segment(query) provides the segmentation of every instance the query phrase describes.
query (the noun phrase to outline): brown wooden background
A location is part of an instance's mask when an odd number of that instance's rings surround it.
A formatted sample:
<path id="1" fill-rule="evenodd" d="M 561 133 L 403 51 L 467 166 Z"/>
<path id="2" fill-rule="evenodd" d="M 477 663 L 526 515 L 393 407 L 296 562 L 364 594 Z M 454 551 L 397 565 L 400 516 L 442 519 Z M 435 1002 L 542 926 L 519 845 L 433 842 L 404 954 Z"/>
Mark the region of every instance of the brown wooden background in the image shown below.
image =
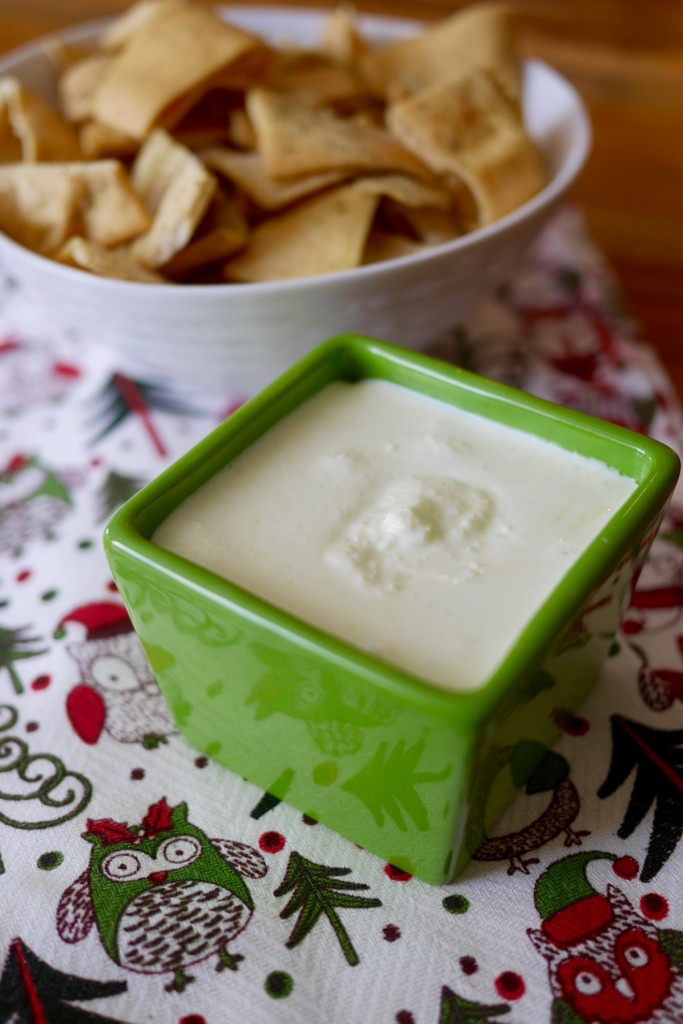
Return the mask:
<path id="1" fill-rule="evenodd" d="M 683 397 L 683 2 L 679 0 L 510 0 L 510 6 L 518 13 L 524 49 L 552 63 L 579 88 L 593 120 L 594 144 L 589 163 L 573 194 L 586 213 L 593 236 L 611 262 L 621 285 L 626 304 L 640 325 L 642 336 L 657 348 L 679 392 Z M 120 11 L 130 5 L 128 0 L 0 0 L 0 52 L 59 27 Z M 458 0 L 356 0 L 357 10 L 436 20 L 464 5 Z M 308 6 L 332 6 L 334 0 L 318 0 Z M 293 5 L 306 6 L 305 0 L 292 0 Z"/>

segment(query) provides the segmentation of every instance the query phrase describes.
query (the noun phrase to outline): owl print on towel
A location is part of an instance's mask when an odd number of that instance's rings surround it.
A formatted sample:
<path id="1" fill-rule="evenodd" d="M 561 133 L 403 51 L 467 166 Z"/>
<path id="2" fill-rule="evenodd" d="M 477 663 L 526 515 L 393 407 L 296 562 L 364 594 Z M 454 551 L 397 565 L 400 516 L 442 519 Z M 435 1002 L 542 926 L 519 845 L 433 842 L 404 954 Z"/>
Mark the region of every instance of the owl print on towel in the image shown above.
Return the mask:
<path id="1" fill-rule="evenodd" d="M 661 895 L 653 893 L 643 895 L 638 911 L 620 888 L 608 881 L 605 892 L 598 891 L 589 880 L 588 875 L 596 861 L 611 862 L 612 873 L 623 879 L 633 879 L 638 871 L 638 864 L 631 858 L 594 851 L 573 854 L 551 864 L 540 877 L 535 888 L 535 905 L 543 919 L 541 929 L 529 929 L 528 934 L 537 951 L 546 959 L 553 998 L 552 1020 L 564 1024 L 673 1024 L 683 1020 L 683 933 L 657 924 L 668 912 L 668 903 Z"/>
<path id="2" fill-rule="evenodd" d="M 228 945 L 247 928 L 255 906 L 244 878 L 259 879 L 267 873 L 267 863 L 258 851 L 243 842 L 211 837 L 188 820 L 186 803 L 170 808 L 164 798 L 149 807 L 141 823 L 135 827 L 109 819 L 89 820 L 83 838 L 92 845 L 89 867 L 64 891 L 57 908 L 57 931 L 63 942 L 76 943 L 85 940 L 95 925 L 101 941 L 110 958 L 122 967 L 141 974 L 170 974 L 167 990 L 181 992 L 193 978 L 187 968 L 213 957 L 216 971 L 237 970 L 243 955 L 228 950 Z"/>

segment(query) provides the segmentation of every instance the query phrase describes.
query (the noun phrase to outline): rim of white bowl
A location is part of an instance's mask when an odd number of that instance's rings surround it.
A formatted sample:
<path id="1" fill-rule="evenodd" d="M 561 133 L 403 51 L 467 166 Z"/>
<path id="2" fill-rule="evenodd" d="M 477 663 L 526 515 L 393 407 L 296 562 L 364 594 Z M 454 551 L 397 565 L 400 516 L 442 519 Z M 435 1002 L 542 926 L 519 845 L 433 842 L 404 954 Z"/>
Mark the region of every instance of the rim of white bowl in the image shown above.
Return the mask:
<path id="1" fill-rule="evenodd" d="M 464 251 L 526 220 L 563 195 L 580 173 L 587 159 L 592 141 L 591 123 L 584 102 L 575 87 L 553 67 L 542 60 L 532 58 L 524 60 L 524 68 L 539 70 L 565 90 L 573 106 L 572 116 L 575 122 L 575 138 L 562 166 L 543 189 L 519 207 L 490 224 L 467 233 L 454 240 L 432 246 L 424 251 L 328 274 L 277 281 L 199 284 L 135 282 L 96 275 L 82 269 L 63 264 L 33 251 L 0 232 L 0 241 L 27 263 L 68 281 L 87 278 L 92 289 L 107 292 L 123 290 L 160 296 L 175 288 L 187 295 L 217 294 L 268 294 L 314 287 L 320 289 L 353 280 L 362 274 L 365 280 L 387 272 L 388 268 L 414 266 Z M 42 36 L 17 47 L 0 57 L 0 74 L 11 74 L 14 65 L 41 53 L 50 41 L 76 42 L 101 31 L 115 19 L 108 17 L 82 22 Z M 314 26 L 327 10 L 290 7 L 248 7 L 217 5 L 217 9 L 237 21 L 268 23 L 269 18 Z M 426 23 L 418 20 L 377 15 L 361 15 L 358 22 L 370 31 L 388 31 L 391 36 L 400 39 Z"/>

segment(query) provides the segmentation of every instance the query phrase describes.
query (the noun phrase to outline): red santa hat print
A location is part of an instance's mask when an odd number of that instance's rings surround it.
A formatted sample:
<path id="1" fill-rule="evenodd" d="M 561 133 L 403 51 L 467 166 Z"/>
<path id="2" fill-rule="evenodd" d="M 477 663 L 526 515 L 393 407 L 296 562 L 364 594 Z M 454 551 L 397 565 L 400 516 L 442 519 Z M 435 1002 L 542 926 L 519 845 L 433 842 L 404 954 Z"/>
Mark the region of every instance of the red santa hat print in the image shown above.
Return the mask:
<path id="1" fill-rule="evenodd" d="M 613 854 L 595 851 L 587 851 L 568 856 L 551 864 L 537 882 L 535 890 L 536 908 L 543 919 L 542 931 L 555 945 L 563 947 L 590 937 L 605 928 L 613 919 L 613 910 L 609 899 L 593 887 L 589 881 L 586 872 L 588 864 L 596 860 L 611 860 L 613 873 L 621 879 L 633 879 L 638 873 L 638 864 L 631 856 L 618 857 Z"/>
<path id="2" fill-rule="evenodd" d="M 71 611 L 61 619 L 54 634 L 57 640 L 66 634 L 68 623 L 78 623 L 85 628 L 87 640 L 101 639 L 129 632 L 133 629 L 132 623 L 124 606 L 115 602 L 102 601 L 80 606 Z"/>

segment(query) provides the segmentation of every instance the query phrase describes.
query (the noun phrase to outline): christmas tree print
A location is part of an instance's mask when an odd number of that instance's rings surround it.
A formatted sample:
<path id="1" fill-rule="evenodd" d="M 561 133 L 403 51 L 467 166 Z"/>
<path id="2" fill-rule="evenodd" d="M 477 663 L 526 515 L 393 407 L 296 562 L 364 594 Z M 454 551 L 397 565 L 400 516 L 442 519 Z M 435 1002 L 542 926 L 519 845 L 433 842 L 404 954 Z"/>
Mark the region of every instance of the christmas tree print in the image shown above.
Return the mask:
<path id="1" fill-rule="evenodd" d="M 143 487 L 146 481 L 140 478 L 126 476 L 115 471 L 110 471 L 106 478 L 98 496 L 99 500 L 99 509 L 98 520 L 101 522 L 105 520 L 130 497 Z"/>
<path id="2" fill-rule="evenodd" d="M 382 906 L 379 899 L 355 895 L 357 891 L 369 889 L 366 884 L 344 880 L 343 876 L 349 875 L 351 869 L 326 866 L 310 861 L 294 850 L 290 856 L 285 877 L 273 895 L 280 897 L 291 893 L 289 901 L 280 914 L 284 920 L 298 913 L 297 920 L 286 944 L 287 948 L 292 948 L 299 944 L 313 929 L 322 916 L 326 916 L 335 933 L 347 962 L 352 966 L 359 964 L 359 957 L 337 912 L 337 908 L 357 909 Z"/>
<path id="3" fill-rule="evenodd" d="M 21 679 L 15 667 L 16 662 L 34 657 L 46 653 L 47 648 L 36 648 L 36 644 L 40 643 L 40 638 L 26 634 L 29 627 L 11 628 L 0 626 L 0 669 L 5 668 L 8 673 L 16 695 L 24 693 L 24 687 Z"/>
<path id="4" fill-rule="evenodd" d="M 640 877 L 643 882 L 648 882 L 656 875 L 673 853 L 683 832 L 683 729 L 671 730 L 655 729 L 614 714 L 611 720 L 613 751 L 607 777 L 597 792 L 602 799 L 611 796 L 635 770 L 635 778 L 627 809 L 617 835 L 623 839 L 628 838 L 642 821 L 654 803 L 654 812 L 648 849 Z"/>
<path id="5" fill-rule="evenodd" d="M 163 457 L 168 454 L 166 447 L 155 425 L 151 413 L 155 411 L 167 412 L 176 415 L 196 415 L 196 411 L 184 402 L 170 390 L 159 385 L 135 380 L 120 373 L 115 373 L 108 380 L 95 399 L 98 407 L 91 421 L 99 425 L 99 430 L 91 442 L 95 444 L 111 433 L 132 414 L 137 417 L 158 455 Z"/>
<path id="6" fill-rule="evenodd" d="M 358 773 L 342 784 L 341 788 L 357 796 L 365 805 L 380 828 L 384 825 L 385 815 L 389 816 L 401 831 L 407 831 L 408 827 L 403 811 L 418 830 L 425 831 L 429 828 L 429 819 L 426 807 L 416 788 L 419 784 L 439 782 L 448 777 L 451 769 L 447 766 L 439 772 L 418 772 L 417 768 L 425 746 L 424 740 L 420 740 L 408 749 L 404 741 L 399 741 L 389 753 L 386 741 L 380 743 L 374 755 Z"/>
<path id="7" fill-rule="evenodd" d="M 440 1014 L 438 1024 L 489 1024 L 495 1018 L 508 1013 L 510 1008 L 505 1004 L 485 1005 L 468 1000 L 458 995 L 447 986 L 443 986 L 441 996 Z"/>
<path id="8" fill-rule="evenodd" d="M 74 1002 L 82 1002 L 114 996 L 127 990 L 126 981 L 113 981 L 109 982 L 87 979 L 61 972 L 40 958 L 19 938 L 14 938 L 10 944 L 0 980 L 0 1024 L 101 1024 L 124 1024 L 116 1018 L 107 1017 L 73 1005 Z"/>
<path id="9" fill-rule="evenodd" d="M 27 544 L 40 540 L 53 541 L 57 539 L 56 525 L 72 510 L 73 504 L 69 488 L 61 474 L 46 464 L 38 456 L 16 453 L 0 471 L 0 554 L 7 554 L 15 558 L 20 557 Z"/>

